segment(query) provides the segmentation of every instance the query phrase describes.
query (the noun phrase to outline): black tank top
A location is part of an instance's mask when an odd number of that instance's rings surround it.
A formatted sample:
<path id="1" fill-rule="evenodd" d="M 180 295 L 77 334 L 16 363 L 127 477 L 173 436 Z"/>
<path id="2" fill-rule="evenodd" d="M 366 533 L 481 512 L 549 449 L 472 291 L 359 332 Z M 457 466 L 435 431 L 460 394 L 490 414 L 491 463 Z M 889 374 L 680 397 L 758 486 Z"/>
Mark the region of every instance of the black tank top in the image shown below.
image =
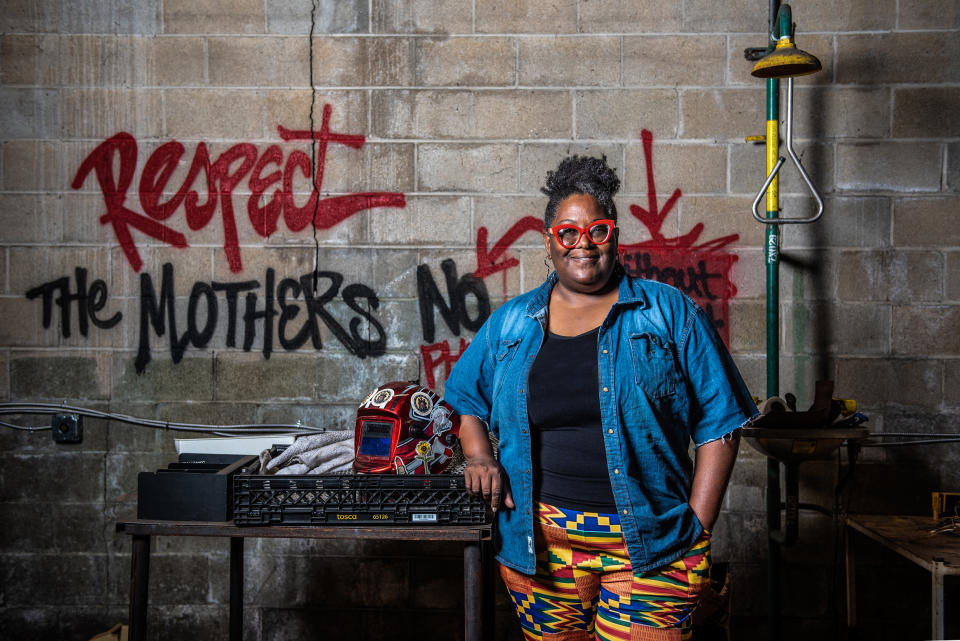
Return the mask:
<path id="1" fill-rule="evenodd" d="M 608 475 L 600 412 L 597 343 L 599 330 L 595 329 L 579 336 L 567 337 L 548 333 L 530 371 L 528 382 L 528 412 L 531 425 L 534 499 L 558 507 L 589 512 L 613 513 L 617 511 Z"/>

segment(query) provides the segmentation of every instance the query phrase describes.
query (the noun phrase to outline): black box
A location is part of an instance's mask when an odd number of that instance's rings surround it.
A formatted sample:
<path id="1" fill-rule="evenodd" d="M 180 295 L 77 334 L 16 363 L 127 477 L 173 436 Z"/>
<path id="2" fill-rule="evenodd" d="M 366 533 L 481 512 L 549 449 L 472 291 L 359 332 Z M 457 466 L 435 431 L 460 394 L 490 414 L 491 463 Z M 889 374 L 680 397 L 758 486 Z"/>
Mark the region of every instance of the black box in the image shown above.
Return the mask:
<path id="1" fill-rule="evenodd" d="M 467 525 L 489 523 L 490 516 L 481 497 L 467 494 L 463 475 L 403 475 L 381 474 L 359 475 L 319 475 L 263 476 L 239 473 L 234 476 L 233 515 L 236 525 L 392 525 Z"/>
<path id="2" fill-rule="evenodd" d="M 232 477 L 237 472 L 259 464 L 258 456 L 234 455 L 181 454 L 177 463 L 170 463 L 167 468 L 152 472 L 141 472 L 138 476 L 138 499 L 137 518 L 188 521 L 228 521 L 232 519 Z"/>

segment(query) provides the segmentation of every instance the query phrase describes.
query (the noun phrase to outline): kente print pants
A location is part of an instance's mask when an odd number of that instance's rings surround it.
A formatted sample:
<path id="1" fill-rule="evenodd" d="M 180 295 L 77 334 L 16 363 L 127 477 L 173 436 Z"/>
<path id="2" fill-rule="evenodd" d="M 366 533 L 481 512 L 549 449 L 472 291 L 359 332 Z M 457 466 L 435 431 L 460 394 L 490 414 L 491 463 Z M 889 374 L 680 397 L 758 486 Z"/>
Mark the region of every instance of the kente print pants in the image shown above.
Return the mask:
<path id="1" fill-rule="evenodd" d="M 647 572 L 633 573 L 617 515 L 574 511 L 538 503 L 534 530 L 537 555 L 536 575 L 529 577 L 501 564 L 500 572 L 517 612 L 526 641 L 677 641 L 690 639 L 691 615 L 708 583 L 711 564 L 709 534 L 705 532 L 682 557 L 666 565 Z"/>

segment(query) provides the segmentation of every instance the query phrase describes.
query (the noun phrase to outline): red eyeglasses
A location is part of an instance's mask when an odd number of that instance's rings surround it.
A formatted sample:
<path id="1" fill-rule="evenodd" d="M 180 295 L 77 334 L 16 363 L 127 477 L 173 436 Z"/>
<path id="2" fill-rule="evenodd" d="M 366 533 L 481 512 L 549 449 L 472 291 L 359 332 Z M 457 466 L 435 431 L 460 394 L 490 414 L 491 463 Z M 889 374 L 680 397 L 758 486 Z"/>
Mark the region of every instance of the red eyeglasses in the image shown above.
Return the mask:
<path id="1" fill-rule="evenodd" d="M 550 228 L 551 232 L 561 246 L 568 249 L 575 248 L 579 243 L 585 233 L 593 245 L 602 245 L 609 241 L 615 227 L 615 221 L 611 219 L 596 220 L 585 228 L 581 228 L 571 223 L 556 225 Z"/>

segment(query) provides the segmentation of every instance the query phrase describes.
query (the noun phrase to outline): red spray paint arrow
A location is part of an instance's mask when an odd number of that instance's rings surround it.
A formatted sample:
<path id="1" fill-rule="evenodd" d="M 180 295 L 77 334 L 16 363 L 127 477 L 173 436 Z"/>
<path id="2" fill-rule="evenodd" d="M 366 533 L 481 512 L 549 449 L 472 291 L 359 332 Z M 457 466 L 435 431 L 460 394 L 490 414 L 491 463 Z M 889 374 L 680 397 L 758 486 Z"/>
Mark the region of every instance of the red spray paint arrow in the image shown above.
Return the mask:
<path id="1" fill-rule="evenodd" d="M 543 232 L 543 221 L 535 217 L 527 216 L 517 221 L 494 245 L 492 249 L 488 249 L 488 229 L 484 226 L 479 227 L 477 231 L 476 253 L 477 257 L 477 268 L 474 274 L 477 278 L 482 279 L 490 275 L 519 265 L 519 259 L 511 257 L 497 263 L 497 259 L 526 232 L 531 231 Z"/>

